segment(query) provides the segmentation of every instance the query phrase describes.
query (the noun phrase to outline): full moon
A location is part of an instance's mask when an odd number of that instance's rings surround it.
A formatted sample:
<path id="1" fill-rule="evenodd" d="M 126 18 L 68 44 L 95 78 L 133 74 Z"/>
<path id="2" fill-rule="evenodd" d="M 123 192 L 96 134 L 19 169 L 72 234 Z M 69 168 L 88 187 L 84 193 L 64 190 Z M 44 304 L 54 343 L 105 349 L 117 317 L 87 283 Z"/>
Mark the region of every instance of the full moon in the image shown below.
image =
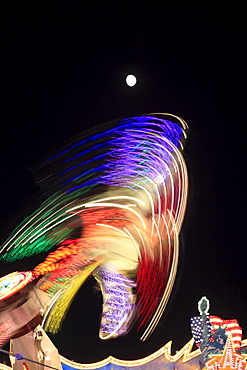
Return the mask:
<path id="1" fill-rule="evenodd" d="M 126 82 L 128 86 L 133 87 L 137 82 L 137 80 L 135 76 L 133 75 L 128 75 L 126 78 Z"/>

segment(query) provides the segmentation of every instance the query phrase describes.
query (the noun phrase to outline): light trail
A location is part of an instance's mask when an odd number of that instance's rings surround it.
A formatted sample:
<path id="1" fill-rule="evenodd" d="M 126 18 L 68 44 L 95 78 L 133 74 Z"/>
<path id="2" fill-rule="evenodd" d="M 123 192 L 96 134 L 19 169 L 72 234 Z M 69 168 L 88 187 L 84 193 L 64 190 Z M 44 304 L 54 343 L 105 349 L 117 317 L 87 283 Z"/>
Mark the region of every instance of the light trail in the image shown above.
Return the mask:
<path id="1" fill-rule="evenodd" d="M 72 301 L 78 290 L 90 274 L 94 275 L 102 290 L 103 302 L 100 337 L 106 339 L 126 334 L 131 328 L 133 323 L 137 323 L 138 329 L 142 331 L 141 340 L 146 340 L 156 327 L 165 309 L 173 287 L 178 266 L 179 246 L 179 235 L 182 225 L 187 204 L 188 182 L 187 170 L 183 154 L 184 143 L 187 137 L 188 125 L 178 116 L 158 113 L 142 116 L 133 117 L 112 123 L 108 126 L 99 126 L 96 131 L 80 135 L 73 141 L 51 155 L 45 162 L 34 169 L 38 183 L 47 196 L 46 201 L 17 227 L 1 247 L 0 259 L 10 262 L 56 248 L 55 252 L 51 252 L 42 263 L 35 267 L 33 271 L 34 278 L 40 278 L 36 286 L 47 293 L 50 299 L 43 316 L 43 322 L 46 330 L 54 332 L 58 331 Z M 120 293 L 114 293 L 116 284 L 122 284 Z M 117 318 L 120 311 L 122 318 L 120 324 Z"/>

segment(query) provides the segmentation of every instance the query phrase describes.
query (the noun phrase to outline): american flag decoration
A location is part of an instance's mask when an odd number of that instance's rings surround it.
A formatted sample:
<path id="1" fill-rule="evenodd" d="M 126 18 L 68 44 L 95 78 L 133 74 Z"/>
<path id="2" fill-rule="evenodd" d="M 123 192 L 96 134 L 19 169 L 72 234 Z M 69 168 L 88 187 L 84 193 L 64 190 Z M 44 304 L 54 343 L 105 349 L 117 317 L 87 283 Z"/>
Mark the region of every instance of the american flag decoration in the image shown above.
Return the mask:
<path id="1" fill-rule="evenodd" d="M 227 337 L 231 336 L 234 349 L 239 350 L 241 346 L 242 334 L 242 329 L 239 325 L 238 321 L 236 319 L 232 319 L 224 320 L 217 316 L 210 315 L 210 321 L 212 328 L 212 334 L 214 334 L 220 327 L 225 330 L 225 333 Z"/>
<path id="2" fill-rule="evenodd" d="M 211 315 L 207 315 L 207 324 L 209 336 L 209 340 L 213 342 L 214 340 L 214 335 L 216 331 L 220 328 L 224 330 L 227 337 L 231 336 L 234 349 L 237 351 L 240 349 L 241 345 L 242 333 L 242 329 L 239 325 L 238 321 L 236 319 L 232 319 L 224 320 L 217 316 Z M 203 334 L 202 324 L 202 320 L 201 316 L 195 316 L 191 318 L 191 329 L 192 335 L 197 346 L 200 347 L 201 342 Z"/>
<path id="3" fill-rule="evenodd" d="M 192 335 L 197 346 L 199 347 L 201 343 L 203 335 L 202 322 L 202 317 L 200 316 L 194 316 L 190 318 L 191 328 Z M 206 319 L 208 331 L 209 335 L 208 336 L 210 339 L 211 335 L 211 331 L 212 329 L 209 317 L 209 315 L 207 315 L 207 321 Z"/>

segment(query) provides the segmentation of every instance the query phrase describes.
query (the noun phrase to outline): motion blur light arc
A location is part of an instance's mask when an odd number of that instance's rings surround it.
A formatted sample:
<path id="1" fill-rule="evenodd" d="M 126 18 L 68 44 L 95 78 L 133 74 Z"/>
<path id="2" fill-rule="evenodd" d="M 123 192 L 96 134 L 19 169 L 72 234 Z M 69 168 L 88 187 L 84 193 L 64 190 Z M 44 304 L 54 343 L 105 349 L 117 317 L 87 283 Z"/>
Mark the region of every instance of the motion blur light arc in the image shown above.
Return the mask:
<path id="1" fill-rule="evenodd" d="M 186 208 L 188 187 L 187 169 L 183 156 L 183 145 L 187 137 L 188 125 L 180 118 L 173 115 L 160 113 L 133 117 L 100 126 L 78 136 L 54 153 L 34 170 L 37 180 L 47 198 L 34 213 L 28 216 L 12 233 L 0 248 L 0 260 L 11 262 L 43 252 L 49 252 L 44 261 L 34 268 L 31 273 L 38 291 L 45 292 L 49 301 L 43 314 L 42 324 L 45 330 L 54 333 L 58 332 L 74 297 L 89 276 L 93 276 L 99 284 L 103 298 L 102 314 L 99 334 L 100 338 L 105 340 L 127 334 L 135 323 L 141 340 L 147 340 L 159 322 L 169 299 L 176 276 L 179 253 L 179 236 Z M 3 283 L 2 288 L 4 295 L 7 288 Z"/>

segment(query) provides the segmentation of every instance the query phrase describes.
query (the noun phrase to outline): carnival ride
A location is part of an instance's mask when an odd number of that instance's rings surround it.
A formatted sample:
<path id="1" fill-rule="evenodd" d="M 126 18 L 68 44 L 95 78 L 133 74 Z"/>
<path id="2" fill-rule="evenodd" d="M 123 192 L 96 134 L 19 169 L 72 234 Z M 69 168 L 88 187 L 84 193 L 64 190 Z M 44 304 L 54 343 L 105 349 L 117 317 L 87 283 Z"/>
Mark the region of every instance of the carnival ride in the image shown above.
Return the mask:
<path id="1" fill-rule="evenodd" d="M 131 118 L 105 125 L 80 136 L 52 155 L 34 170 L 38 184 L 46 195 L 47 199 L 15 229 L 0 249 L 0 257 L 2 261 L 10 262 L 37 254 L 44 251 L 48 253 L 45 260 L 29 272 L 16 272 L 0 279 L 0 346 L 13 337 L 21 338 L 35 332 L 35 342 L 33 346 L 40 357 L 37 362 L 52 358 L 39 343 L 45 343 L 45 330 L 54 333 L 58 332 L 74 297 L 89 275 L 93 275 L 101 288 L 103 299 L 102 315 L 99 335 L 101 339 L 105 340 L 124 335 L 131 329 L 133 322 L 137 324 L 141 340 L 146 340 L 154 330 L 164 311 L 173 287 L 177 269 L 179 250 L 179 236 L 186 208 L 188 185 L 187 171 L 182 152 L 188 129 L 187 124 L 179 117 L 166 114 L 153 114 Z M 56 353 L 50 366 L 58 369 Z"/>

